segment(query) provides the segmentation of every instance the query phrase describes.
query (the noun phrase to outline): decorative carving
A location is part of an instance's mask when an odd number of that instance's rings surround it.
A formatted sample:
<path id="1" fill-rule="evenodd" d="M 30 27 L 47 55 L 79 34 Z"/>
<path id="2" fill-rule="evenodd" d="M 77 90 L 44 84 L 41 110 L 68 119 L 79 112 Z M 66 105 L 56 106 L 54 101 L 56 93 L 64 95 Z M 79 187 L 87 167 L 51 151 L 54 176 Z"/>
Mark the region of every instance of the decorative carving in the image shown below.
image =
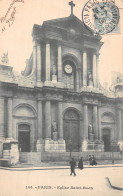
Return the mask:
<path id="1" fill-rule="evenodd" d="M 93 131 L 93 127 L 91 123 L 90 123 L 88 127 L 89 131 L 89 133 L 91 133 L 92 135 Z"/>
<path id="2" fill-rule="evenodd" d="M 88 75 L 88 84 L 89 86 L 93 86 L 93 80 L 91 72 L 89 72 Z"/>
<path id="3" fill-rule="evenodd" d="M 74 111 L 70 110 L 66 112 L 65 115 L 65 119 L 69 119 L 78 120 L 78 116 Z"/>
<path id="4" fill-rule="evenodd" d="M 57 125 L 56 121 L 53 121 L 52 124 L 52 132 L 57 132 Z"/>
<path id="5" fill-rule="evenodd" d="M 58 137 L 56 136 L 58 136 L 57 129 L 57 125 L 56 121 L 53 121 L 52 124 L 52 132 L 53 140 L 56 141 L 57 141 Z"/>
<path id="6" fill-rule="evenodd" d="M 8 56 L 8 51 L 7 53 L 3 53 L 3 56 L 1 58 L 1 62 L 4 64 L 8 64 L 9 63 Z"/>
<path id="7" fill-rule="evenodd" d="M 52 67 L 52 75 L 56 75 L 57 69 L 56 71 L 56 66 L 55 63 Z"/>
<path id="8" fill-rule="evenodd" d="M 94 138 L 93 127 L 91 123 L 90 123 L 88 127 L 89 137 L 90 140 L 94 140 Z"/>

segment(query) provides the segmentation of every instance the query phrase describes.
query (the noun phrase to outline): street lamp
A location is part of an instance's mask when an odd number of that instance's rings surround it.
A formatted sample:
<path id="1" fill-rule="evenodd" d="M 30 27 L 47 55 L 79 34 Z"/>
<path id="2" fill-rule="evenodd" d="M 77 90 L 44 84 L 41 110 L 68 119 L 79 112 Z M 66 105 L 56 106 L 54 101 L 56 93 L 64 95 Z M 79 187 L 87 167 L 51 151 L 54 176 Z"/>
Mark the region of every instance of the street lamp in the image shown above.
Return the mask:
<path id="1" fill-rule="evenodd" d="M 114 164 L 114 152 L 116 145 L 115 141 L 112 141 L 111 144 L 112 157 L 112 164 Z"/>
<path id="2" fill-rule="evenodd" d="M 72 142 L 73 141 L 69 140 L 69 145 L 70 155 L 70 159 L 71 161 L 71 157 L 72 147 Z"/>

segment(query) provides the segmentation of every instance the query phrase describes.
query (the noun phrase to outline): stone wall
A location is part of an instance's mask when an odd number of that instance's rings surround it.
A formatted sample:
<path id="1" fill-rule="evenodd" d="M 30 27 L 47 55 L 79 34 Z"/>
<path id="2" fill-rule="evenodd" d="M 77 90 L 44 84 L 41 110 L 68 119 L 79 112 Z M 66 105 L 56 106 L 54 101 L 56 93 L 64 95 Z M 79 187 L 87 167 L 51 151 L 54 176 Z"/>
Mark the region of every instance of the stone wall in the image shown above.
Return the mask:
<path id="1" fill-rule="evenodd" d="M 91 152 L 93 151 L 89 152 L 90 151 L 86 152 L 72 152 L 71 155 L 73 157 L 77 160 L 79 160 L 80 157 L 83 157 L 83 160 L 86 161 L 88 160 L 89 156 L 89 155 L 93 155 L 95 156 L 97 160 L 112 160 L 112 153 L 110 152 L 93 152 L 95 151 Z M 49 161 L 53 162 L 62 161 L 60 162 L 69 161 L 70 159 L 70 152 L 61 153 L 63 152 L 56 153 L 58 152 L 52 153 L 47 152 L 42 152 L 41 155 L 41 160 L 43 161 L 47 161 L 45 162 Z M 123 159 L 123 155 L 122 155 L 118 152 L 114 152 L 113 155 L 114 159 L 119 160 Z"/>

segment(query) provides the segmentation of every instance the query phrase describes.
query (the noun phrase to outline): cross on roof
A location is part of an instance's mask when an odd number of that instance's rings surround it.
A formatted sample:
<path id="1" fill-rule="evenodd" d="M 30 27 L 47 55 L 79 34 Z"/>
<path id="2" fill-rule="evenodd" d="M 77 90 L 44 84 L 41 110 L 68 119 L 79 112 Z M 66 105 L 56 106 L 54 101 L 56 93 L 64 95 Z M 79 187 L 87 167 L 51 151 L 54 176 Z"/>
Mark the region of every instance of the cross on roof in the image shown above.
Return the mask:
<path id="1" fill-rule="evenodd" d="M 75 7 L 75 5 L 72 0 L 71 2 L 69 2 L 70 7 L 71 5 L 71 15 L 73 15 L 73 7 Z"/>

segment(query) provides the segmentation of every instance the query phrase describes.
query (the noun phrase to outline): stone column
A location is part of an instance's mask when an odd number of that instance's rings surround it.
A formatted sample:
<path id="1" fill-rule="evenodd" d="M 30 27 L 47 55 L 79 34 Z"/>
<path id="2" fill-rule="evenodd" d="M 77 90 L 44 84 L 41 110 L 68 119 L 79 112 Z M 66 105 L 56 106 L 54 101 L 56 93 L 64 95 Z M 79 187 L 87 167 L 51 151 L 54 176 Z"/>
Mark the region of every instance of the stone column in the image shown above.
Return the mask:
<path id="1" fill-rule="evenodd" d="M 79 69 L 76 69 L 76 90 L 79 91 L 79 81 L 80 83 L 79 78 Z"/>
<path id="2" fill-rule="evenodd" d="M 41 47 L 39 43 L 37 46 L 37 81 L 41 82 L 39 81 L 41 81 Z"/>
<path id="3" fill-rule="evenodd" d="M 58 127 L 59 139 L 63 139 L 63 122 L 62 109 L 62 102 L 58 102 Z"/>
<path id="4" fill-rule="evenodd" d="M 122 133 L 121 120 L 121 109 L 118 109 L 117 116 L 117 122 L 118 136 L 118 140 L 121 141 L 122 139 L 123 134 Z"/>
<path id="5" fill-rule="evenodd" d="M 37 54 L 36 45 L 36 41 L 33 41 L 33 68 L 32 72 L 34 72 L 35 70 L 35 76 L 36 78 L 36 52 Z"/>
<path id="6" fill-rule="evenodd" d="M 5 110 L 4 105 L 4 98 L 2 97 L 0 97 L 0 139 L 1 137 L 5 137 L 5 135 L 4 130 L 5 132 L 4 127 L 4 114 Z"/>
<path id="7" fill-rule="evenodd" d="M 94 53 L 93 56 L 93 82 L 95 89 L 97 86 L 97 64 L 96 53 Z"/>
<path id="8" fill-rule="evenodd" d="M 8 137 L 8 138 L 12 138 L 12 98 L 8 98 L 8 106 L 7 110 L 8 118 L 8 130 L 7 128 L 8 131 L 8 135 L 7 133 Z"/>
<path id="9" fill-rule="evenodd" d="M 122 141 L 123 139 L 123 110 L 121 110 L 121 114 L 122 112 L 121 117 L 122 124 L 121 124 L 122 136 Z"/>
<path id="10" fill-rule="evenodd" d="M 97 88 L 99 87 L 99 53 L 97 53 L 96 58 L 97 59 L 96 62 L 96 76 Z"/>
<path id="11" fill-rule="evenodd" d="M 85 50 L 83 53 L 83 86 L 87 86 L 87 52 Z"/>
<path id="12" fill-rule="evenodd" d="M 84 137 L 82 138 L 87 139 L 88 139 L 88 105 L 86 104 L 84 104 L 83 109 L 83 113 L 84 113 L 83 117 L 84 129 Z"/>
<path id="13" fill-rule="evenodd" d="M 62 52 L 61 45 L 58 45 L 58 81 L 61 82 L 62 82 Z"/>
<path id="14" fill-rule="evenodd" d="M 48 43 L 50 42 L 46 43 L 46 81 L 50 81 L 50 43 Z"/>
<path id="15" fill-rule="evenodd" d="M 45 136 L 46 138 L 44 139 L 51 139 L 51 102 L 47 100 L 45 104 Z"/>
<path id="16" fill-rule="evenodd" d="M 97 106 L 95 104 L 93 107 L 93 130 L 96 137 L 98 140 L 98 123 L 97 110 Z"/>
<path id="17" fill-rule="evenodd" d="M 38 100 L 38 109 L 37 107 L 38 111 L 38 139 L 42 139 L 42 101 L 40 100 Z"/>
<path id="18" fill-rule="evenodd" d="M 83 87 L 82 86 L 82 68 L 79 68 L 78 72 L 79 70 L 79 88 Z"/>
<path id="19" fill-rule="evenodd" d="M 98 123 L 99 137 L 100 141 L 102 138 L 101 125 L 101 109 L 102 108 L 98 107 Z"/>
<path id="20" fill-rule="evenodd" d="M 40 152 L 44 150 L 44 143 L 43 138 L 42 127 L 43 129 L 42 124 L 42 101 L 40 100 L 38 100 L 37 104 L 37 108 L 38 118 L 37 116 L 38 120 L 37 118 L 38 123 L 37 121 L 38 125 L 38 137 L 37 135 L 38 139 L 37 137 L 37 142 L 36 146 L 37 152 Z"/>

